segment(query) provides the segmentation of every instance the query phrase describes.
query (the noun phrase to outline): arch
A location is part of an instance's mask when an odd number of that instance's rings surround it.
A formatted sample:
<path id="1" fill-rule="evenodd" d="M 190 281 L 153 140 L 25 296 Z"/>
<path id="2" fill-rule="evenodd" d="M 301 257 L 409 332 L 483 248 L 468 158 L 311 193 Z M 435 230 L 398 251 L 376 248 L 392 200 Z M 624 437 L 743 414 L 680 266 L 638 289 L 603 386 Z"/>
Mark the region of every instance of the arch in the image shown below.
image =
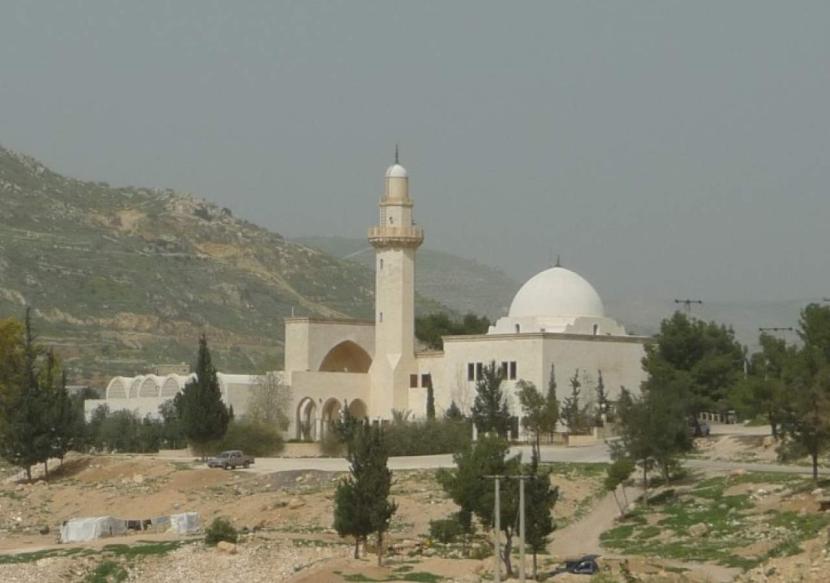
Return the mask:
<path id="1" fill-rule="evenodd" d="M 160 393 L 160 386 L 157 379 L 154 375 L 149 375 L 144 378 L 138 388 L 138 397 L 158 397 Z"/>
<path id="2" fill-rule="evenodd" d="M 363 419 L 368 417 L 368 409 L 364 401 L 360 399 L 354 399 L 348 403 L 348 407 L 350 414 L 354 417 L 359 419 Z"/>
<path id="3" fill-rule="evenodd" d="M 317 439 L 317 406 L 312 398 L 306 397 L 301 400 L 298 405 L 296 415 L 296 438 L 299 440 L 313 441 Z"/>
<path id="4" fill-rule="evenodd" d="M 163 382 L 161 383 L 160 394 L 161 397 L 174 397 L 183 390 L 184 386 L 191 380 L 196 378 L 195 374 L 186 375 L 188 376 L 172 374 L 164 378 Z"/>
<path id="5" fill-rule="evenodd" d="M 128 398 L 135 398 L 139 396 L 139 389 L 145 377 L 143 375 L 141 376 L 134 377 L 131 381 L 128 393 Z"/>
<path id="6" fill-rule="evenodd" d="M 105 395 L 106 399 L 127 398 L 129 389 L 129 379 L 122 377 L 114 377 L 107 387 Z"/>
<path id="7" fill-rule="evenodd" d="M 337 372 L 364 373 L 368 372 L 371 364 L 371 357 L 364 349 L 354 342 L 349 340 L 341 342 L 331 349 L 322 360 L 319 370 L 325 372 Z"/>

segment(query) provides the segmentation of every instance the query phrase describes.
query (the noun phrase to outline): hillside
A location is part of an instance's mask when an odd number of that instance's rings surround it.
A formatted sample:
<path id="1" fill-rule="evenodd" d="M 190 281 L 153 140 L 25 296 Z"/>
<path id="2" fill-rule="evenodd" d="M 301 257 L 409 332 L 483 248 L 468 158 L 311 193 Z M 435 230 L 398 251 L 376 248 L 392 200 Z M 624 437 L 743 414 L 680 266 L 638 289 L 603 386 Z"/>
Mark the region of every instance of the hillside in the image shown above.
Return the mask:
<path id="1" fill-rule="evenodd" d="M 101 382 L 112 374 L 138 374 L 154 363 L 192 361 L 199 333 L 207 332 L 218 368 L 235 372 L 249 372 L 282 366 L 283 318 L 289 314 L 343 317 L 370 317 L 373 278 L 370 270 L 333 257 L 232 216 L 231 212 L 187 194 L 135 187 L 116 188 L 104 183 L 85 182 L 58 175 L 33 159 L 0 147 L 0 316 L 21 316 L 27 303 L 36 309 L 35 324 L 43 341 L 57 347 L 70 368 L 72 382 Z M 419 310 L 441 309 L 435 302 L 419 299 Z"/>
<path id="2" fill-rule="evenodd" d="M 472 312 L 494 318 L 505 315 L 519 284 L 502 271 L 465 258 L 423 247 L 417 254 L 416 290 L 423 296 L 436 299 L 458 313 Z M 373 267 L 373 254 L 366 240 L 337 237 L 305 237 L 296 239 L 296 241 L 340 258 L 349 260 L 369 268 Z"/>

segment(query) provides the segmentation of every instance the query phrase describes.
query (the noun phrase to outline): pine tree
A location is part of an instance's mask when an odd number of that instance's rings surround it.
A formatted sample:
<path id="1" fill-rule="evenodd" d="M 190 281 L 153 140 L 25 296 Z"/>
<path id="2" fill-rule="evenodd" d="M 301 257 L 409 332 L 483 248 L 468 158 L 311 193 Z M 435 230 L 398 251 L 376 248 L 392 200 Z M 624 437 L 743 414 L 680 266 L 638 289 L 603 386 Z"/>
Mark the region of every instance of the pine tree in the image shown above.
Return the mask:
<path id="1" fill-rule="evenodd" d="M 476 395 L 472 409 L 472 419 L 480 433 L 495 432 L 501 436 L 506 436 L 510 425 L 510 415 L 501 386 L 504 379 L 504 371 L 496 365 L 494 360 L 482 369 L 482 377 L 476 384 Z"/>
<path id="2" fill-rule="evenodd" d="M 340 536 L 353 536 L 355 540 L 354 556 L 358 559 L 360 542 L 373 532 L 377 537 L 378 565 L 382 563 L 384 534 L 388 530 L 391 519 L 397 509 L 397 505 L 389 499 L 391 484 L 391 471 L 387 468 L 388 455 L 381 429 L 362 422 L 354 431 L 347 458 L 350 462 L 350 477 L 338 485 L 335 497 L 334 527 Z"/>
<path id="3" fill-rule="evenodd" d="M 429 421 L 435 420 L 436 414 L 435 408 L 434 391 L 431 379 L 431 377 L 427 387 L 426 412 L 426 416 Z"/>
<path id="4" fill-rule="evenodd" d="M 184 434 L 195 451 L 204 456 L 211 442 L 223 438 L 231 417 L 230 411 L 222 400 L 217 374 L 212 362 L 205 335 L 200 336 L 198 358 L 196 368 L 196 378 L 187 383 L 183 390 L 175 398 L 174 402 L 181 421 Z"/>
<path id="5" fill-rule="evenodd" d="M 537 554 L 546 550 L 549 535 L 557 528 L 550 512 L 559 498 L 559 489 L 551 485 L 548 471 L 539 469 L 539 458 L 538 453 L 534 451 L 532 455 L 531 462 L 527 472 L 530 476 L 525 485 L 526 520 L 525 529 L 525 539 L 531 550 L 533 561 L 533 578 L 537 579 Z"/>

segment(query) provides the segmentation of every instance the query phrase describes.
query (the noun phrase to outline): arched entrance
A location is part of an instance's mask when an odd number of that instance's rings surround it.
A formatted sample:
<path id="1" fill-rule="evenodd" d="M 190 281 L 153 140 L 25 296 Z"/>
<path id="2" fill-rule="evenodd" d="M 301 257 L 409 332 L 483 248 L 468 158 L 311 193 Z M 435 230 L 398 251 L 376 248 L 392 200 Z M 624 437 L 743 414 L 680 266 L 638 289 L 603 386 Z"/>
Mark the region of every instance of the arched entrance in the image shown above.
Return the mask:
<path id="1" fill-rule="evenodd" d="M 342 404 L 337 398 L 331 398 L 323 405 L 321 418 L 322 424 L 322 432 L 324 437 L 328 432 L 333 430 L 337 422 L 340 421 L 342 414 Z"/>
<path id="2" fill-rule="evenodd" d="M 296 424 L 296 438 L 300 440 L 309 441 L 315 441 L 317 438 L 317 407 L 313 399 L 306 397 L 300 401 L 297 409 Z"/>
<path id="3" fill-rule="evenodd" d="M 350 413 L 352 417 L 359 419 L 365 419 L 368 415 L 368 410 L 366 404 L 360 399 L 354 399 L 348 403 L 348 408 Z"/>
<path id="4" fill-rule="evenodd" d="M 338 344 L 328 352 L 322 361 L 319 370 L 323 372 L 335 372 L 368 373 L 371 363 L 371 358 L 365 350 L 354 342 L 350 341 L 345 341 Z"/>

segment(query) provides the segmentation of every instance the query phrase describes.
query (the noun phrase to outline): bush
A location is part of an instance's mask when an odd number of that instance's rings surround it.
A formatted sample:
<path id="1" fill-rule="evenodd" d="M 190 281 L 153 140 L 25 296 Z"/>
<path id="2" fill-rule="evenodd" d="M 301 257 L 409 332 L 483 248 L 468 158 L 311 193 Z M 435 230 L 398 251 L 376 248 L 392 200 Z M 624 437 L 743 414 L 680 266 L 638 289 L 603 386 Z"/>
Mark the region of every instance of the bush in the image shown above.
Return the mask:
<path id="1" fill-rule="evenodd" d="M 460 537 L 464 535 L 464 530 L 457 517 L 453 516 L 452 518 L 435 520 L 430 521 L 430 538 L 444 544 L 455 542 Z"/>
<path id="2" fill-rule="evenodd" d="M 276 455 L 284 449 L 284 441 L 278 429 L 273 426 L 244 419 L 239 420 L 233 419 L 229 424 L 225 435 L 220 441 L 211 444 L 211 449 L 217 452 L 228 450 L 241 450 L 246 454 L 259 457 Z"/>
<path id="3" fill-rule="evenodd" d="M 345 445 L 341 437 L 337 432 L 332 430 L 333 431 L 327 431 L 319 443 L 321 453 L 326 456 L 335 457 L 343 456 L 346 450 Z"/>
<path id="4" fill-rule="evenodd" d="M 218 542 L 223 541 L 233 543 L 238 542 L 238 533 L 228 519 L 223 517 L 216 517 L 213 521 L 206 529 L 205 543 L 210 546 L 215 546 Z"/>
<path id="5" fill-rule="evenodd" d="M 393 423 L 385 427 L 384 434 L 390 456 L 430 455 L 435 454 L 453 453 L 462 449 L 471 442 L 472 427 L 470 421 L 459 421 L 443 419 Z"/>

